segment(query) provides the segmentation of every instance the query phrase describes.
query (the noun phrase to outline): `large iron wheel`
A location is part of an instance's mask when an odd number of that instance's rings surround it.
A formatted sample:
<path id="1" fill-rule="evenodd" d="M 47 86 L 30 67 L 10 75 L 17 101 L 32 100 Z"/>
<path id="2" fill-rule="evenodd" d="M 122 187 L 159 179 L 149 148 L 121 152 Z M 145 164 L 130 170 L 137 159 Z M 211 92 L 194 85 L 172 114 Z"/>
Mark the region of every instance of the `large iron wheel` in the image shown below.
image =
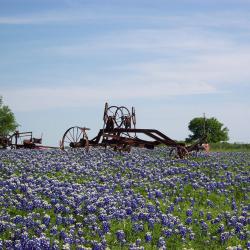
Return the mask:
<path id="1" fill-rule="evenodd" d="M 115 118 L 116 112 L 119 108 L 118 106 L 112 106 L 108 107 L 106 102 L 105 106 L 104 115 L 104 122 L 106 125 L 108 118 L 108 117 L 112 117 L 113 118 L 115 123 L 116 123 L 116 116 Z"/>
<path id="2" fill-rule="evenodd" d="M 86 130 L 90 130 L 84 127 L 85 128 L 83 128 L 75 126 L 70 128 L 69 128 L 63 135 L 61 143 L 60 148 L 64 150 L 64 149 L 69 148 L 86 148 L 88 152 L 89 148 L 89 142 Z"/>
<path id="3" fill-rule="evenodd" d="M 115 113 L 115 122 L 116 124 L 119 128 L 123 126 L 124 124 L 124 118 L 126 117 L 130 117 L 130 113 L 128 109 L 126 107 L 122 106 L 118 108 Z"/>

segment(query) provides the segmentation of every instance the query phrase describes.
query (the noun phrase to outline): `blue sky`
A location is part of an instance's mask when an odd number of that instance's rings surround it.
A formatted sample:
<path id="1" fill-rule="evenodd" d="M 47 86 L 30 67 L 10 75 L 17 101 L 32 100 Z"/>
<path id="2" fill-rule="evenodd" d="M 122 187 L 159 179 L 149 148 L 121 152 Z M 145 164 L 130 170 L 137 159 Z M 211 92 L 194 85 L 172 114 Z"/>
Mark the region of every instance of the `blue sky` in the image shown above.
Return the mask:
<path id="1" fill-rule="evenodd" d="M 0 0 L 0 94 L 15 114 L 21 131 L 32 130 L 36 137 L 43 133 L 44 144 L 57 145 L 65 130 L 74 125 L 91 127 L 90 137 L 95 136 L 102 125 L 103 105 L 107 101 L 112 105 L 136 106 L 137 126 L 141 128 L 156 128 L 175 139 L 182 139 L 187 137 L 189 133 L 187 127 L 190 120 L 205 113 L 209 117 L 214 116 L 228 127 L 231 142 L 250 142 L 249 124 L 250 120 L 250 0 L 211 0 L 207 1 L 189 0 L 165 1 L 133 0 L 90 0 Z"/>

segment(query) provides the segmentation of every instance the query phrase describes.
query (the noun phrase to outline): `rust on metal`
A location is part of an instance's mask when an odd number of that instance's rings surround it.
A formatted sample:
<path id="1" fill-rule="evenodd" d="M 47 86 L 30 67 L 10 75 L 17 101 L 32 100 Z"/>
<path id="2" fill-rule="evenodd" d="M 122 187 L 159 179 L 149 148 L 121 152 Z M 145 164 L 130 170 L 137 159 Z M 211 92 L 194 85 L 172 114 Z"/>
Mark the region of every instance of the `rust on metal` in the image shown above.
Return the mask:
<path id="1" fill-rule="evenodd" d="M 202 138 L 191 145 L 185 145 L 185 143 L 179 143 L 158 130 L 154 129 L 146 129 L 136 128 L 136 115 L 134 106 L 131 110 L 124 106 L 110 106 L 105 102 L 103 117 L 103 126 L 95 137 L 91 139 L 88 138 L 87 132 L 90 128 L 76 126 L 70 127 L 64 134 L 60 143 L 60 149 L 73 148 L 84 148 L 88 151 L 90 147 L 102 146 L 103 147 L 110 147 L 117 151 L 130 151 L 132 147 L 138 147 L 150 149 L 154 149 L 154 147 L 161 144 L 170 147 L 170 155 L 182 158 L 188 156 L 190 152 L 204 150 L 209 151 L 208 144 L 203 144 L 207 141 L 205 134 Z M 0 148 L 4 149 L 8 148 L 15 149 L 25 148 L 32 149 L 57 148 L 58 147 L 42 146 L 42 138 L 34 138 L 32 132 L 21 132 L 17 131 L 10 136 L 0 136 Z M 145 136 L 150 139 L 144 139 Z M 204 135 L 205 133 L 205 126 L 204 128 Z"/>
<path id="2" fill-rule="evenodd" d="M 105 103 L 103 118 L 103 127 L 93 139 L 89 140 L 86 131 L 90 129 L 83 127 L 83 128 L 75 126 L 68 129 L 64 134 L 61 141 L 61 149 L 72 148 L 85 148 L 88 150 L 90 146 L 96 146 L 111 147 L 115 150 L 124 151 L 130 151 L 132 147 L 140 147 L 150 149 L 154 149 L 155 146 L 162 144 L 171 148 L 170 155 L 175 155 L 181 158 L 187 157 L 191 151 L 199 151 L 203 142 L 205 141 L 205 136 L 193 144 L 188 146 L 183 143 L 180 143 L 172 139 L 156 129 L 140 129 L 136 128 L 136 119 L 135 108 L 132 106 L 131 112 L 124 106 L 109 106 L 108 103 Z M 138 137 L 138 135 L 143 135 L 149 137 L 151 140 L 146 140 Z"/>
<path id="3" fill-rule="evenodd" d="M 13 134 L 6 136 L 0 136 L 0 148 L 5 149 L 9 148 L 10 149 L 38 149 L 55 148 L 59 148 L 57 147 L 46 146 L 42 145 L 42 138 L 37 138 L 33 137 L 33 133 L 31 131 L 25 132 L 19 132 L 18 130 L 13 133 Z"/>

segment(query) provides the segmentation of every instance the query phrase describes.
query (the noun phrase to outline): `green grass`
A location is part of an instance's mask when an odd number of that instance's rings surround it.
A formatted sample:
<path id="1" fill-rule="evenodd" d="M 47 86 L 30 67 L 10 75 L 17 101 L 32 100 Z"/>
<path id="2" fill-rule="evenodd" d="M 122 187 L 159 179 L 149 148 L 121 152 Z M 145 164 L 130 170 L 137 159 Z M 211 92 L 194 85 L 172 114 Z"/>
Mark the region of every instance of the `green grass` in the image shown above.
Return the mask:
<path id="1" fill-rule="evenodd" d="M 233 213 L 230 202 L 226 199 L 235 199 L 238 207 L 242 204 L 246 204 L 250 201 L 245 200 L 245 193 L 244 188 L 247 188 L 247 184 L 241 183 L 227 187 L 228 193 L 218 193 L 218 190 L 207 191 L 203 186 L 195 189 L 192 184 L 192 180 L 185 183 L 175 182 L 175 190 L 171 187 L 158 182 L 157 180 L 149 184 L 147 178 L 137 179 L 137 172 L 130 169 L 117 166 L 109 169 L 104 169 L 99 174 L 116 176 L 117 173 L 121 173 L 121 178 L 128 179 L 127 174 L 135 181 L 132 185 L 133 192 L 142 196 L 145 200 L 147 205 L 151 203 L 156 206 L 156 201 L 153 201 L 148 198 L 147 187 L 151 189 L 160 189 L 163 193 L 167 191 L 169 195 L 157 199 L 161 211 L 165 213 L 170 203 L 174 203 L 176 197 L 184 197 L 184 200 L 175 205 L 173 215 L 177 217 L 184 225 L 191 228 L 196 235 L 195 240 L 189 240 L 183 241 L 179 235 L 175 235 L 165 239 L 167 245 L 167 249 L 207 249 L 216 250 L 225 249 L 229 246 L 236 246 L 240 244 L 244 247 L 245 245 L 235 236 L 229 239 L 225 246 L 218 240 L 210 240 L 209 234 L 218 236 L 217 232 L 219 224 L 212 224 L 211 221 L 206 221 L 209 227 L 208 234 L 201 232 L 200 224 L 194 222 L 195 218 L 199 221 L 202 219 L 199 213 L 201 209 L 205 213 L 203 220 L 206 216 L 207 212 L 211 212 L 213 220 L 217 215 L 226 211 Z M 131 243 L 140 238 L 145 250 L 158 249 L 157 242 L 164 228 L 160 223 L 156 222 L 153 229 L 149 228 L 148 223 L 144 222 L 144 230 L 139 232 L 133 232 L 133 222 L 128 218 L 123 220 L 112 220 L 110 233 L 105 236 L 110 249 L 128 249 L 128 244 L 122 245 L 117 241 L 116 236 L 117 230 L 124 230 L 127 242 Z M 239 168 L 245 172 L 249 171 L 249 165 L 245 162 L 240 162 L 235 165 L 229 164 L 226 154 L 221 154 L 226 156 L 220 158 L 220 162 L 214 162 L 212 158 L 197 158 L 189 159 L 189 163 L 197 167 L 190 168 L 190 172 L 201 173 L 217 181 L 221 181 L 220 176 L 227 171 L 231 172 L 233 178 L 237 175 Z M 55 171 L 55 169 L 40 173 L 31 174 L 38 177 L 42 175 L 46 179 L 55 179 L 62 182 L 71 182 L 84 185 L 93 180 L 93 177 L 87 175 L 78 175 L 73 172 L 68 172 L 65 170 Z M 17 215 L 28 216 L 29 212 L 10 207 L 5 208 L 0 206 L 0 210 L 6 209 L 8 214 L 12 217 Z M 189 225 L 185 225 L 186 215 L 186 211 L 190 208 L 191 204 L 190 197 L 195 199 L 192 218 L 193 222 Z M 32 211 L 38 213 L 42 216 L 46 214 L 50 215 L 51 220 L 51 224 L 55 224 L 56 219 L 56 215 L 53 209 L 48 210 L 36 209 Z M 100 241 L 100 237 L 97 233 L 93 233 L 87 226 L 84 226 L 84 238 Z M 1 234 L 0 239 L 11 239 L 11 231 L 8 230 Z M 153 239 L 151 243 L 145 243 L 145 234 L 151 231 Z M 73 215 L 77 222 L 82 222 L 85 214 Z M 16 189 L 9 195 L 14 197 L 18 194 L 25 194 L 20 189 Z M 123 192 L 122 185 L 118 182 L 115 187 L 115 192 Z M 174 167 L 182 168 L 186 166 L 183 162 L 176 161 Z M 64 229 L 67 233 L 71 227 L 66 225 L 59 225 L 58 230 Z M 13 173 L 18 176 L 23 174 L 24 170 L 13 169 Z M 42 199 L 50 203 L 50 198 L 44 194 L 39 194 Z M 221 168 L 217 170 L 216 164 L 223 165 L 223 164 L 230 166 L 226 169 Z M 119 155 L 114 160 L 118 161 L 122 165 L 124 158 Z M 49 232 L 51 225 L 44 233 L 52 239 Z M 225 219 L 221 221 L 225 226 L 226 231 L 232 230 L 226 226 Z M 207 200 L 212 201 L 214 205 L 210 207 L 207 204 Z M 182 174 L 167 177 L 171 179 L 177 176 L 182 177 Z M 104 183 L 98 177 L 96 181 L 100 184 Z M 156 166 L 144 166 L 153 170 Z M 31 229 L 30 236 L 35 235 L 35 232 Z M 6 165 L 11 164 L 8 160 L 4 160 Z M 158 158 L 166 156 L 162 154 Z M 53 238 L 59 240 L 58 236 Z M 60 246 L 62 249 L 62 244 L 60 240 Z M 249 155 L 247 160 L 249 163 Z M 240 209 L 237 213 L 241 213 Z M 248 231 L 250 229 L 248 224 Z"/>
<path id="2" fill-rule="evenodd" d="M 220 152 L 250 152 L 250 144 L 232 143 L 223 142 L 219 143 L 210 143 L 210 149 L 211 151 Z"/>

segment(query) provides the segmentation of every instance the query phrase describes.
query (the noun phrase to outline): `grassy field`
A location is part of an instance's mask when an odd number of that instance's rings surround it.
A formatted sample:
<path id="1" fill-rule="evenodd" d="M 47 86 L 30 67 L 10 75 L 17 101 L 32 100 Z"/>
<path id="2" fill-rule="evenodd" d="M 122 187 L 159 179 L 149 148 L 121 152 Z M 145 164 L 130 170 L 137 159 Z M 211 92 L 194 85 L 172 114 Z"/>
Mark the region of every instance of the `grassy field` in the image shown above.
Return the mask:
<path id="1" fill-rule="evenodd" d="M 0 151 L 0 249 L 125 249 L 148 249 L 246 249 L 250 247 L 250 202 L 249 198 L 250 184 L 250 153 L 244 152 L 225 152 L 199 153 L 197 157 L 182 160 L 169 158 L 165 147 L 160 147 L 153 151 L 141 149 L 136 149 L 129 153 L 118 153 L 110 150 L 94 149 L 87 153 L 81 150 L 73 150 L 64 152 L 59 150 L 12 150 Z"/>
<path id="2" fill-rule="evenodd" d="M 223 142 L 221 143 L 212 143 L 210 144 L 211 150 L 212 151 L 229 152 L 250 152 L 250 144 L 232 143 Z"/>

